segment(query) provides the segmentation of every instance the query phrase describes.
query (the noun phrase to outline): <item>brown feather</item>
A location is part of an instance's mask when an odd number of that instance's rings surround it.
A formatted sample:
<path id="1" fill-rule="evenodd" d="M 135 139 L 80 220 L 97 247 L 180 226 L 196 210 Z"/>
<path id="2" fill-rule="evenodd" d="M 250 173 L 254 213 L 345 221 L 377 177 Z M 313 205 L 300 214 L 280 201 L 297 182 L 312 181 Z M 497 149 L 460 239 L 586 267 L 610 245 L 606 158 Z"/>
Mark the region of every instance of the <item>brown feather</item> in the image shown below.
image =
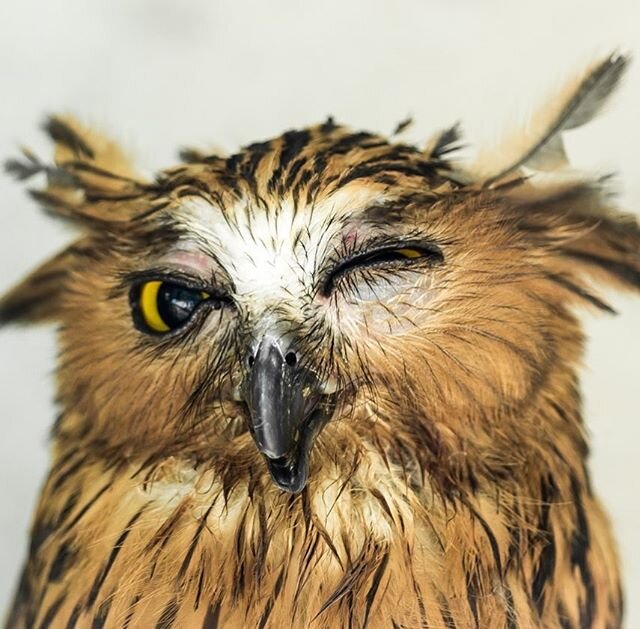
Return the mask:
<path id="1" fill-rule="evenodd" d="M 65 118 L 51 118 L 46 128 L 57 144 L 55 165 L 47 166 L 30 154 L 8 167 L 20 179 L 48 172 L 48 185 L 35 196 L 55 214 L 78 224 L 83 236 L 0 299 L 0 323 L 53 321 L 59 324 L 58 398 L 62 413 L 54 428 L 53 462 L 34 517 L 29 554 L 8 621 L 9 627 L 289 627 L 547 629 L 621 627 L 622 599 L 615 545 L 607 518 L 589 486 L 586 439 L 576 372 L 584 346 L 575 306 L 609 307 L 595 292 L 593 281 L 640 289 L 640 230 L 636 221 L 617 210 L 604 182 L 575 175 L 524 177 L 517 173 L 552 136 L 595 115 L 625 64 L 612 57 L 580 79 L 548 117 L 553 123 L 513 159 L 500 159 L 483 174 L 448 163 L 447 154 L 458 142 L 457 130 L 437 134 L 426 151 L 365 132 L 354 132 L 331 121 L 248 146 L 230 157 L 188 151 L 185 162 L 148 181 L 138 177 L 117 145 Z M 273 482 L 247 428 L 247 407 L 237 401 L 238 384 L 246 370 L 246 340 L 264 321 L 265 312 L 303 342 L 303 360 L 331 390 L 333 416 L 314 441 L 306 487 L 296 495 L 282 492 Z M 135 279 L 186 267 L 214 279 L 222 302 L 195 315 L 185 330 L 163 336 L 146 334 L 135 321 Z M 365 265 L 371 236 L 401 243 L 403 253 Z"/>

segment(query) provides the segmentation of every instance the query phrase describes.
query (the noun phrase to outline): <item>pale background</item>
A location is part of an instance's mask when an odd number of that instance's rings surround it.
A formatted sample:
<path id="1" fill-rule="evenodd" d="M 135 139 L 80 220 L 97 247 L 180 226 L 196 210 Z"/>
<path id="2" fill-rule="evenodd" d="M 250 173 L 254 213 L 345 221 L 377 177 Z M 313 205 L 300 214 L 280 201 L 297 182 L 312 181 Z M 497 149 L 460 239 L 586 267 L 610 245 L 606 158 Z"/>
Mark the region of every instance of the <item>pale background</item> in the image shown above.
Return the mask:
<path id="1" fill-rule="evenodd" d="M 636 0 L 508 0 L 416 0 L 410 1 L 326 0 L 322 2 L 177 0 L 22 0 L 18 2 L 0 1 L 0 158 L 14 155 L 22 142 L 47 155 L 48 146 L 36 128 L 45 112 L 73 111 L 119 136 L 148 169 L 171 165 L 175 149 L 186 144 L 221 145 L 229 149 L 334 115 L 339 122 L 386 133 L 410 113 L 417 122 L 409 137 L 421 142 L 436 129 L 462 119 L 470 140 L 493 140 L 504 124 L 519 120 L 565 76 L 595 56 L 618 46 L 639 58 L 607 113 L 594 123 L 573 133 L 568 142 L 572 159 L 581 166 L 603 172 L 619 172 L 622 206 L 640 211 L 640 3 Z M 620 317 L 590 317 L 587 322 L 590 342 L 583 379 L 588 427 L 593 439 L 592 468 L 596 485 L 614 520 L 626 569 L 629 629 L 640 627 L 640 411 L 640 298 L 614 297 Z M 47 432 L 54 415 L 52 382 L 55 348 L 51 330 L 0 330 L 0 614 L 6 606 L 26 547 L 29 517 L 47 465 Z M 62 228 L 43 217 L 17 184 L 0 175 L 0 293 L 36 264 L 59 248 L 67 237 Z"/>

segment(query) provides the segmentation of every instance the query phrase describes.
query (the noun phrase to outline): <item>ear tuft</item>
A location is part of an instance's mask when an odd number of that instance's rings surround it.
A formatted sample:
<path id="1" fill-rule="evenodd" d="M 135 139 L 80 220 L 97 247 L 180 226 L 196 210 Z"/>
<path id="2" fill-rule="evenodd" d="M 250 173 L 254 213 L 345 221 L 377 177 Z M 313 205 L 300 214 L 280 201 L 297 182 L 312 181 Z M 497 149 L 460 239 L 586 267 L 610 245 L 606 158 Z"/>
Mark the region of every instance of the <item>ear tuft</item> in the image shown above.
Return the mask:
<path id="1" fill-rule="evenodd" d="M 136 173 L 129 158 L 117 144 L 101 134 L 87 128 L 70 116 L 50 116 L 42 126 L 55 143 L 54 164 L 45 163 L 27 149 L 23 149 L 23 159 L 11 159 L 5 162 L 5 170 L 19 180 L 26 180 L 40 173 L 46 174 L 47 184 L 43 189 L 30 190 L 30 194 L 51 214 L 91 228 L 103 229 L 122 224 L 145 211 L 152 205 L 149 194 L 155 192 L 154 184 L 146 181 Z"/>
<path id="2" fill-rule="evenodd" d="M 61 153 L 66 150 L 70 151 L 73 157 L 80 159 L 95 159 L 95 153 L 82 136 L 81 131 L 73 128 L 79 124 L 71 118 L 67 120 L 60 117 L 50 116 L 44 121 L 43 128 L 54 142 L 60 150 L 57 156 L 62 157 Z"/>
<path id="3" fill-rule="evenodd" d="M 614 54 L 595 63 L 565 85 L 561 90 L 533 115 L 527 125 L 510 136 L 497 147 L 489 151 L 481 151 L 468 169 L 471 178 L 485 186 L 489 186 L 510 175 L 516 174 L 523 168 L 545 171 L 552 171 L 565 167 L 568 163 L 562 138 L 562 132 L 585 125 L 600 113 L 619 84 L 629 64 L 629 58 L 619 54 Z"/>
<path id="4" fill-rule="evenodd" d="M 117 143 L 100 133 L 81 124 L 78 120 L 71 116 L 49 116 L 44 124 L 44 129 L 55 143 L 55 161 L 58 166 L 73 161 L 88 162 L 93 166 L 110 173 L 137 180 L 138 176 L 129 157 Z"/>

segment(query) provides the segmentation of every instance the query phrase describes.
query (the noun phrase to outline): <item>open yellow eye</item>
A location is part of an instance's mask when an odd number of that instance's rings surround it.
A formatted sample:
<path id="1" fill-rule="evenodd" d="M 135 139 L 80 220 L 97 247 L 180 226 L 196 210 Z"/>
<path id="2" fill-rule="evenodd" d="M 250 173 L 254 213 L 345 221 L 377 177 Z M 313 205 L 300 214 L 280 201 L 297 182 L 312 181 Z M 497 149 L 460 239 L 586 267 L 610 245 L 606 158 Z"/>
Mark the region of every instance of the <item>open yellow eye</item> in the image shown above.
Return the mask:
<path id="1" fill-rule="evenodd" d="M 149 331 L 157 333 L 166 333 L 181 326 L 187 322 L 200 303 L 210 298 L 209 294 L 203 291 L 160 280 L 152 280 L 144 283 L 140 288 L 138 300 L 138 309 L 145 325 Z"/>
<path id="2" fill-rule="evenodd" d="M 165 322 L 159 312 L 157 300 L 162 281 L 151 281 L 143 284 L 140 294 L 140 299 L 139 304 L 141 313 L 145 323 L 151 330 L 158 332 L 166 332 L 171 329 Z"/>

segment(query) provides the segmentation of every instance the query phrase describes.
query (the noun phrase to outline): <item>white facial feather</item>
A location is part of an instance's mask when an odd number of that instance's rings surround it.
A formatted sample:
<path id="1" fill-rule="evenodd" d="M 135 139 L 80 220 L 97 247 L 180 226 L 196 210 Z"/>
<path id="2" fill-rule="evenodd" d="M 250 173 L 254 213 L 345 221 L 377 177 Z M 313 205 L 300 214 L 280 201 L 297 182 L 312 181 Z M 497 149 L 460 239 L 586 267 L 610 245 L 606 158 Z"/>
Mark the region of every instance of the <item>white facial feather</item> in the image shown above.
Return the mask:
<path id="1" fill-rule="evenodd" d="M 202 253 L 191 249 L 198 248 L 213 252 L 234 283 L 235 295 L 260 323 L 258 333 L 266 334 L 274 332 L 278 322 L 268 313 L 286 308 L 295 313 L 308 304 L 310 297 L 325 314 L 343 333 L 358 334 L 365 338 L 373 331 L 389 334 L 401 333 L 416 326 L 415 319 L 407 317 L 415 306 L 430 301 L 429 278 L 418 272 L 405 272 L 402 277 L 386 277 L 383 272 L 373 281 L 357 281 L 333 300 L 317 294 L 316 286 L 319 270 L 342 240 L 352 238 L 362 242 L 368 228 L 351 217 L 368 205 L 382 205 L 387 201 L 363 187 L 339 191 L 312 208 L 296 209 L 289 200 L 284 200 L 276 207 L 253 212 L 251 207 L 243 205 L 233 208 L 227 216 L 218 208 L 199 198 L 188 199 L 179 213 L 183 226 L 193 238 L 181 244 L 181 250 L 170 255 L 169 260 L 185 261 L 191 256 L 199 261 L 197 265 L 202 270 Z"/>

